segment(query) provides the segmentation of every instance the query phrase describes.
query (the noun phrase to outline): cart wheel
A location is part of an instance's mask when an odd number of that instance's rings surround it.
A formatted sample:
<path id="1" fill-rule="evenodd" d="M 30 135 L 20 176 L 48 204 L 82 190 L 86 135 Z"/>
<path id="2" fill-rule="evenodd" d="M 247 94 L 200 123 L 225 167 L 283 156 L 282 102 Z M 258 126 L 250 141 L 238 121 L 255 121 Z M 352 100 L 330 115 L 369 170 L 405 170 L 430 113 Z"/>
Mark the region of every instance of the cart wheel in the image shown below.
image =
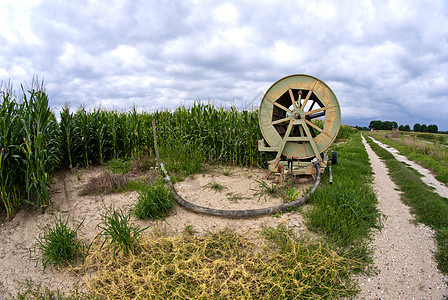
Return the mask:
<path id="1" fill-rule="evenodd" d="M 337 162 L 338 156 L 337 151 L 332 151 L 332 155 L 331 160 L 332 164 L 336 164 Z"/>

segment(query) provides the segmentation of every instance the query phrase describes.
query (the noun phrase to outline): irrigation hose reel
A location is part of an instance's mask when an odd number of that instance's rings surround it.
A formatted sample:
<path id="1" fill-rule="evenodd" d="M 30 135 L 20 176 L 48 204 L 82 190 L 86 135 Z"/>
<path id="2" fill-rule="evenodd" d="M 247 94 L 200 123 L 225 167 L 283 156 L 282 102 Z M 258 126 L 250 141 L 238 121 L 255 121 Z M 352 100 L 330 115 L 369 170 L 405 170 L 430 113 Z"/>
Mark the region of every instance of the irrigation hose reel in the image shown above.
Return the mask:
<path id="1" fill-rule="evenodd" d="M 323 170 L 327 166 L 328 157 L 324 152 L 334 140 L 339 130 L 341 117 L 339 104 L 332 90 L 324 83 L 318 79 L 307 75 L 292 75 L 281 79 L 272 85 L 265 94 L 260 105 L 259 118 L 259 124 L 264 138 L 269 146 L 267 146 L 264 140 L 259 141 L 258 146 L 260 151 L 276 151 L 277 155 L 275 159 L 269 162 L 269 169 L 281 177 L 288 173 L 294 175 L 306 174 L 314 176 L 314 183 L 307 194 L 290 202 L 264 208 L 235 210 L 219 209 L 197 205 L 182 198 L 176 191 L 169 175 L 163 164 L 158 157 L 157 142 L 154 122 L 153 121 L 155 149 L 158 163 L 161 169 L 177 203 L 193 212 L 229 218 L 247 218 L 286 211 L 294 207 L 304 204 L 307 200 L 318 188 Z M 281 160 L 285 156 L 288 160 Z"/>
<path id="2" fill-rule="evenodd" d="M 339 103 L 333 91 L 323 81 L 308 75 L 299 74 L 287 76 L 274 83 L 266 92 L 261 102 L 258 116 L 260 129 L 264 138 L 258 142 L 258 150 L 277 153 L 275 158 L 268 162 L 270 174 L 275 174 L 276 181 L 282 181 L 286 175 L 315 175 L 313 164 L 317 160 L 323 173 L 328 161 L 328 156 L 325 152 L 335 139 L 339 130 L 341 122 L 341 115 Z M 332 162 L 337 161 L 337 153 L 332 153 Z"/>

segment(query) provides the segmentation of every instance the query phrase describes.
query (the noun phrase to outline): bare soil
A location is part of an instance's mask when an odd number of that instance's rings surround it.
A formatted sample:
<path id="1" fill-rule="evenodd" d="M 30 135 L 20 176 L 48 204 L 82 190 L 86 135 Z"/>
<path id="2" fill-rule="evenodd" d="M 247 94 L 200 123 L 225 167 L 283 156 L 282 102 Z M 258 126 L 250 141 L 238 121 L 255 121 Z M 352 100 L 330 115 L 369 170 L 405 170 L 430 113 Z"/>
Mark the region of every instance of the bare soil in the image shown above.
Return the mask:
<path id="1" fill-rule="evenodd" d="M 48 266 L 44 271 L 40 261 L 31 259 L 40 257 L 35 250 L 36 240 L 44 226 L 53 224 L 57 217 L 67 218 L 83 224 L 78 235 L 85 240 L 92 241 L 96 235 L 101 214 L 111 207 L 128 209 L 137 200 L 138 192 L 108 193 L 91 193 L 94 189 L 92 182 L 96 184 L 100 190 L 116 189 L 109 182 L 123 184 L 120 178 L 113 176 L 112 180 L 105 172 L 104 167 L 92 167 L 84 170 L 62 171 L 56 172 L 53 179 L 54 193 L 52 197 L 54 208 L 42 213 L 31 208 L 22 210 L 10 221 L 3 221 L 0 226 L 0 299 L 8 299 L 17 293 L 18 283 L 30 279 L 36 283 L 53 290 L 57 289 L 66 292 L 76 288 L 81 291 L 85 291 L 84 279 L 78 275 L 64 270 L 58 271 Z M 280 204 L 282 200 L 275 197 L 258 198 L 254 191 L 259 189 L 256 180 L 265 180 L 266 170 L 231 167 L 215 167 L 202 174 L 198 174 L 174 185 L 180 196 L 194 203 L 215 208 L 234 209 L 260 208 Z M 282 222 L 299 234 L 306 231 L 301 215 L 296 212 L 285 213 L 276 218 L 270 215 L 248 219 L 229 219 L 193 213 L 177 205 L 165 221 L 145 221 L 132 219 L 133 222 L 142 226 L 164 230 L 167 235 L 174 236 L 183 234 L 188 226 L 197 234 L 229 228 L 237 232 L 255 237 L 264 226 L 277 226 Z M 209 187 L 211 182 L 216 182 L 225 187 L 220 193 Z M 311 180 L 306 180 L 298 185 L 304 189 L 312 184 Z M 150 171 L 143 177 L 150 181 L 154 178 L 154 174 Z M 80 195 L 87 192 L 91 194 Z"/>

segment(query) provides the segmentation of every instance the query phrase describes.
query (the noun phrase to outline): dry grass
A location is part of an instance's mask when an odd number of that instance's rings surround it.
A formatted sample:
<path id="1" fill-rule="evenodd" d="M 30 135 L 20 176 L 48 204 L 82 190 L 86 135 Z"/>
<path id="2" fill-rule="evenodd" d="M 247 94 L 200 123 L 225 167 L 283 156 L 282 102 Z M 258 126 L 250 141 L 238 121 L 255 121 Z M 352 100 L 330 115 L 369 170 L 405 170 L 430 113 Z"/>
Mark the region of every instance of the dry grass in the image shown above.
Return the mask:
<path id="1" fill-rule="evenodd" d="M 127 256 L 118 252 L 114 260 L 111 250 L 94 246 L 82 269 L 82 273 L 96 273 L 87 283 L 91 296 L 102 299 L 244 299 L 308 299 L 337 298 L 355 295 L 357 289 L 355 284 L 349 280 L 350 271 L 363 264 L 341 256 L 327 245 L 293 238 L 284 227 L 277 229 L 271 228 L 266 230 L 265 235 L 267 239 L 260 238 L 260 244 L 253 243 L 248 238 L 227 230 L 202 236 L 186 234 L 180 237 L 168 237 L 159 233 L 155 233 L 141 241 L 139 250 Z"/>
<path id="2" fill-rule="evenodd" d="M 131 172 L 124 174 L 115 174 L 111 173 L 106 170 L 96 177 L 91 178 L 84 186 L 79 193 L 81 195 L 86 195 L 119 192 L 126 189 L 133 190 L 138 189 L 142 186 L 148 185 L 154 182 L 159 178 L 160 172 L 154 169 L 150 170 L 145 173 L 141 173 L 133 172 L 131 168 Z"/>

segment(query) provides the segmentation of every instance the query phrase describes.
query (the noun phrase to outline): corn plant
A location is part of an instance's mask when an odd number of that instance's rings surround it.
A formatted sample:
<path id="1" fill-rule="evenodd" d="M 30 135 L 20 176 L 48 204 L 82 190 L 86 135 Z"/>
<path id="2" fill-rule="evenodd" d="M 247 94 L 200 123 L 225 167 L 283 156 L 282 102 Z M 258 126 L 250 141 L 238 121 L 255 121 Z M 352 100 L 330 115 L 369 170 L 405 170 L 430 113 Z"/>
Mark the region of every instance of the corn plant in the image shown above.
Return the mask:
<path id="1" fill-rule="evenodd" d="M 73 118 L 73 113 L 70 113 L 68 106 L 65 106 L 60 114 L 60 124 L 59 122 L 61 137 L 61 151 L 63 156 L 63 160 L 68 162 L 69 169 L 73 167 L 76 162 L 76 157 L 74 155 L 79 152 L 79 148 L 81 143 L 80 138 L 79 128 L 75 122 Z"/>
<path id="2" fill-rule="evenodd" d="M 6 208 L 7 218 L 10 218 L 21 205 L 21 196 L 22 198 L 21 188 L 24 182 L 24 177 L 22 174 L 22 159 L 20 158 L 19 143 L 20 145 L 21 128 L 19 118 L 21 111 L 21 107 L 12 97 L 12 86 L 8 85 L 2 89 L 2 100 L 0 114 L 0 200 Z"/>
<path id="3" fill-rule="evenodd" d="M 47 94 L 44 91 L 43 81 L 40 85 L 37 80 L 33 82 L 33 88 L 26 93 L 22 85 L 22 89 L 24 102 L 24 114 L 21 120 L 23 131 L 25 136 L 23 140 L 22 149 L 24 154 L 25 172 L 25 183 L 27 198 L 27 202 L 38 208 L 44 208 L 51 204 L 50 196 L 48 190 L 53 169 L 59 164 L 60 160 L 59 144 L 57 139 L 59 128 L 53 113 L 49 109 Z"/>

